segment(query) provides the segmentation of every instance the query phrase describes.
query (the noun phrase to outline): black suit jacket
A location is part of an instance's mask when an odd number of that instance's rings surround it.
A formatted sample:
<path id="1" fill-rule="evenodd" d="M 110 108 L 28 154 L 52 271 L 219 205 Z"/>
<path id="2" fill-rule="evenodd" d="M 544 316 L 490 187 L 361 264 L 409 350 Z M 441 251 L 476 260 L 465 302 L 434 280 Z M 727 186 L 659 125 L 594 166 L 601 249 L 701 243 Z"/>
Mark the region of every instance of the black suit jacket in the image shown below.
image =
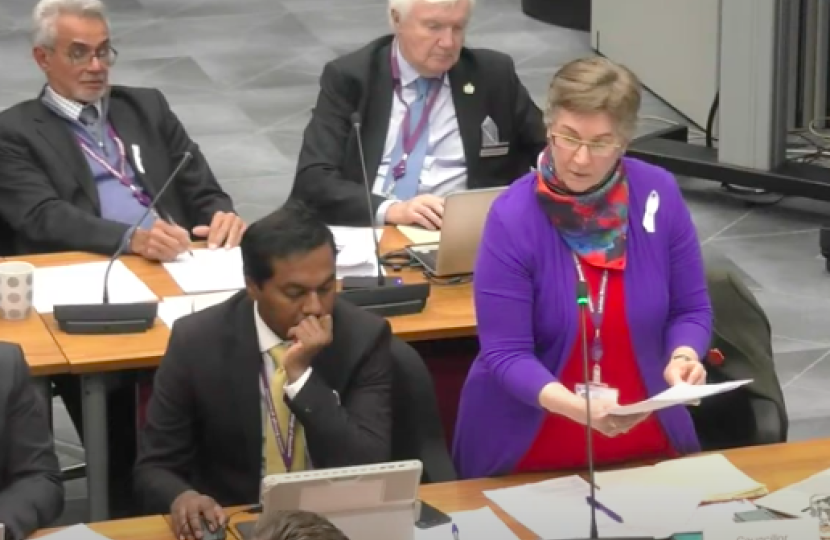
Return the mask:
<path id="1" fill-rule="evenodd" d="M 64 491 L 60 476 L 59 464 L 55 453 L 47 406 L 42 395 L 38 394 L 30 378 L 29 371 L 20 347 L 16 344 L 0 342 L 0 522 L 6 526 L 6 540 L 20 540 L 38 529 L 49 525 L 61 515 L 64 503 Z"/>
<path id="2" fill-rule="evenodd" d="M 137 495 L 148 513 L 167 513 L 176 497 L 189 488 L 211 496 L 222 506 L 259 503 L 263 442 L 260 375 L 262 365 L 254 319 L 254 304 L 243 291 L 221 304 L 178 320 L 173 328 L 168 348 L 157 372 L 140 442 L 134 482 Z M 390 347 L 391 334 L 388 322 L 338 299 L 333 313 L 334 334 L 332 343 L 313 360 L 311 376 L 289 406 L 303 427 L 314 468 L 327 468 L 385 462 L 391 459 L 392 408 L 391 404 L 392 362 Z"/>
<path id="3" fill-rule="evenodd" d="M 100 202 L 92 172 L 66 121 L 47 107 L 38 98 L 20 103 L 0 114 L 0 216 L 14 232 L 14 249 L 19 253 L 48 252 L 74 250 L 110 254 L 118 248 L 129 226 L 101 218 Z M 215 211 L 233 211 L 232 202 L 219 186 L 204 157 L 190 138 L 159 90 L 113 86 L 110 91 L 108 117 L 125 146 L 126 153 L 141 185 L 153 196 L 170 175 L 186 150 L 195 156 L 162 197 L 159 206 L 184 228 L 208 224 Z M 145 175 L 137 167 L 132 150 L 133 145 L 139 146 Z"/>
<path id="4" fill-rule="evenodd" d="M 292 195 L 315 207 L 330 224 L 369 226 L 369 215 L 356 133 L 350 116 L 357 111 L 362 119 L 361 127 L 369 182 L 373 184 L 383 154 L 394 94 L 389 55 L 393 37 L 386 36 L 372 42 L 366 47 L 327 63 L 320 80 L 321 89 L 309 124 L 305 131 Z M 492 50 L 463 48 L 457 63 L 448 74 L 467 165 L 467 188 L 480 188 L 506 185 L 527 172 L 536 162 L 546 143 L 546 132 L 542 115 L 517 76 L 513 62 L 509 56 Z M 509 143 L 509 152 L 504 156 L 480 157 L 482 143 L 481 126 L 488 116 L 496 123 L 501 141 Z M 372 216 L 384 199 L 374 194 L 372 200 Z M 475 91 L 470 95 L 463 90 L 466 85 L 472 85 Z"/>

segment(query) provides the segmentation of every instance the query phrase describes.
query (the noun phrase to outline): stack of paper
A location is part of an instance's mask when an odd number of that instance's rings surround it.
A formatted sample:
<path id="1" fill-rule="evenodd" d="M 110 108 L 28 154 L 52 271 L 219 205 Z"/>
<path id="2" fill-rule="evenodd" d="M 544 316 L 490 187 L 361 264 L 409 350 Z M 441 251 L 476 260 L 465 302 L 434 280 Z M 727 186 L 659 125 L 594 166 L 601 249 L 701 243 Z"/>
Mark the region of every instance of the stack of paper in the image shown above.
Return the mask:
<path id="1" fill-rule="evenodd" d="M 768 495 L 755 501 L 758 506 L 793 517 L 808 517 L 812 498 L 816 496 L 830 499 L 830 473 L 830 468 L 804 480 Z M 823 505 L 830 508 L 830 500 Z"/>
<path id="2" fill-rule="evenodd" d="M 223 292 L 184 296 L 165 297 L 158 307 L 158 316 L 170 329 L 177 319 L 189 314 L 194 313 L 206 308 L 222 302 L 234 295 L 238 291 L 223 291 Z"/>
<path id="3" fill-rule="evenodd" d="M 399 225 L 397 227 L 398 231 L 405 235 L 413 244 L 434 244 L 440 242 L 440 230 L 436 231 L 431 231 L 420 227 Z"/>
<path id="4" fill-rule="evenodd" d="M 750 383 L 753 380 L 740 380 L 716 384 L 692 385 L 684 383 L 678 384 L 647 400 L 638 403 L 620 406 L 609 410 L 609 414 L 620 416 L 648 413 L 674 406 L 681 405 L 695 404 L 704 398 L 731 391 Z"/>
<path id="5" fill-rule="evenodd" d="M 597 510 L 596 515 L 600 537 L 618 537 L 643 536 L 663 538 L 684 530 L 701 502 L 700 494 L 694 490 L 682 489 L 664 486 L 638 486 L 626 485 L 597 491 L 596 495 L 599 502 L 613 513 Z M 551 540 L 590 537 L 590 508 L 588 504 L 589 485 L 576 475 L 547 481 L 484 492 L 487 497 L 540 538 Z"/>
<path id="6" fill-rule="evenodd" d="M 33 306 L 39 313 L 52 313 L 55 305 L 99 304 L 103 302 L 104 278 L 108 262 L 102 261 L 61 266 L 37 268 L 34 275 Z M 115 261 L 110 271 L 108 282 L 109 299 L 112 304 L 151 302 L 159 300 L 146 285 L 120 261 Z"/>
<path id="7" fill-rule="evenodd" d="M 651 466 L 596 473 L 596 483 L 604 492 L 607 487 L 642 485 L 665 486 L 677 487 L 702 492 L 703 502 L 719 502 L 758 497 L 768 493 L 766 486 L 757 482 L 738 469 L 723 454 L 712 454 L 667 461 Z"/>
<path id="8" fill-rule="evenodd" d="M 164 263 L 165 268 L 185 294 L 192 294 L 221 291 L 238 290 L 245 286 L 242 265 L 241 251 L 238 247 L 231 249 L 194 249 L 192 255 L 185 253 L 181 255 L 173 262 Z"/>
<path id="9" fill-rule="evenodd" d="M 441 525 L 427 529 L 415 529 L 414 540 L 454 540 L 452 529 L 454 523 L 458 531 L 458 538 L 462 540 L 470 539 L 489 540 L 519 540 L 510 530 L 495 514 L 490 508 L 486 507 L 476 510 L 451 513 L 452 524 Z"/>
<path id="10" fill-rule="evenodd" d="M 336 263 L 338 280 L 348 276 L 354 277 L 373 276 L 377 275 L 379 263 L 376 254 L 375 243 L 372 237 L 373 230 L 379 243 L 383 233 L 383 228 L 375 229 L 367 227 L 354 227 L 330 226 L 338 252 Z"/>

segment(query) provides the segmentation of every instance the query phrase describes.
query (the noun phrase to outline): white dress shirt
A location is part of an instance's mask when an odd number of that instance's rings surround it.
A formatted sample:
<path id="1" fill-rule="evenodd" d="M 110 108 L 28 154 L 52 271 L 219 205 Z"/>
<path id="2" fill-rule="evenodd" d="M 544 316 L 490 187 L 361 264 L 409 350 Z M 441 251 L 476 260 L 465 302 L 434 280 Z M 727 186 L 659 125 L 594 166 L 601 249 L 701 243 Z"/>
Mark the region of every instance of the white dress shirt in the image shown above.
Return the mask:
<path id="1" fill-rule="evenodd" d="M 467 173 L 465 156 L 454 105 L 448 75 L 444 75 L 439 93 L 429 117 L 429 133 L 427 150 L 420 179 L 418 194 L 432 194 L 443 197 L 466 188 Z M 390 120 L 385 142 L 384 150 L 373 187 L 373 193 L 383 195 L 393 151 L 399 139 L 406 110 L 405 106 L 394 91 Z M 413 83 L 421 76 L 404 58 L 398 47 L 397 55 L 402 87 L 401 95 L 408 104 L 417 100 L 418 92 Z M 386 211 L 396 200 L 386 200 L 380 206 L 375 217 L 379 226 L 385 224 Z M 396 41 L 392 46 L 399 47 Z"/>

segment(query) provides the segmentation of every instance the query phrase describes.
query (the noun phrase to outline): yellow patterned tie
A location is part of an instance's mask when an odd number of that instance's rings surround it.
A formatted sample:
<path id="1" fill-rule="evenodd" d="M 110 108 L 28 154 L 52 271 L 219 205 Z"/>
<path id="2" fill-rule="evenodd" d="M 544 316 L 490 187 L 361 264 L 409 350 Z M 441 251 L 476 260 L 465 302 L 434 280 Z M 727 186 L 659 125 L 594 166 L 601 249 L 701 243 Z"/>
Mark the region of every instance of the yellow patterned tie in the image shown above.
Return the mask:
<path id="1" fill-rule="evenodd" d="M 299 422 L 294 421 L 293 446 L 293 452 L 290 460 L 283 459 L 283 450 L 275 435 L 270 411 L 270 407 L 266 407 L 265 422 L 264 429 L 266 433 L 266 474 L 268 475 L 305 470 L 305 461 L 306 448 L 303 427 Z M 293 416 L 284 400 L 284 387 L 286 383 L 286 374 L 280 362 L 286 351 L 285 345 L 278 345 L 267 352 L 274 362 L 275 372 L 270 384 L 270 391 L 279 427 L 282 445 L 289 445 L 290 433 L 289 424 L 292 420 Z M 290 471 L 288 466 L 285 461 L 290 461 Z"/>

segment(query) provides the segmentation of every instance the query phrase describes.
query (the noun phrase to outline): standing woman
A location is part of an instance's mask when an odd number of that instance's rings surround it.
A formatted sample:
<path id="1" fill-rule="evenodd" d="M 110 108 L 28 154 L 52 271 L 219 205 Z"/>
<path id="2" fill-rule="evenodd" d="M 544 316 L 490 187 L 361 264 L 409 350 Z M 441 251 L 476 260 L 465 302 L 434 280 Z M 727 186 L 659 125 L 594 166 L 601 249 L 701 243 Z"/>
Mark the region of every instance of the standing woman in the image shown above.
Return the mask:
<path id="1" fill-rule="evenodd" d="M 520 178 L 494 203 L 486 223 L 475 271 L 474 290 L 481 350 L 463 387 L 454 443 L 454 460 L 462 477 L 470 478 L 535 471 L 580 468 L 586 466 L 586 408 L 580 321 L 577 300 L 578 282 L 587 287 L 588 305 L 586 311 L 592 416 L 597 464 L 601 465 L 647 458 L 667 458 L 700 450 L 690 413 L 683 407 L 674 407 L 649 416 L 614 417 L 605 413 L 610 406 L 644 400 L 679 382 L 702 384 L 707 376 L 700 360 L 708 349 L 712 327 L 712 316 L 697 233 L 674 177 L 663 169 L 623 155 L 635 132 L 641 97 L 640 83 L 631 71 L 606 59 L 597 57 L 573 61 L 557 71 L 550 86 L 546 115 L 549 145 L 539 159 L 539 170 Z"/>

